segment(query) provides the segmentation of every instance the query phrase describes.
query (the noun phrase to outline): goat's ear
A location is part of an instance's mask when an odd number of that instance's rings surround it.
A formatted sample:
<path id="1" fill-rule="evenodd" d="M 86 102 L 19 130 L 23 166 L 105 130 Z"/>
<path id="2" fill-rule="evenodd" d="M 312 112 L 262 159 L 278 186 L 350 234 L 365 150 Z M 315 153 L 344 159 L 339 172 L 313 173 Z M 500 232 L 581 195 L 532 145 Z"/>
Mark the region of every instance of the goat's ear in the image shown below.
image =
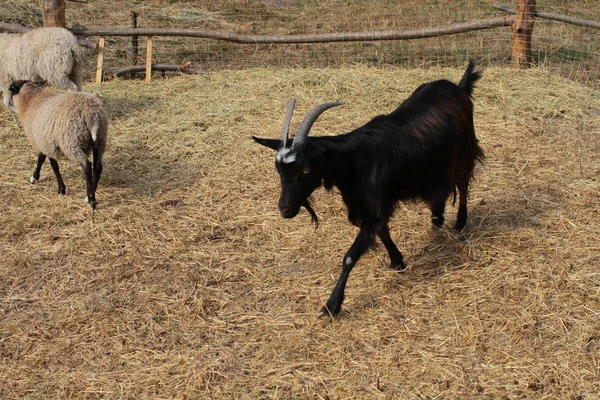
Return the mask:
<path id="1" fill-rule="evenodd" d="M 270 148 L 274 150 L 278 150 L 281 145 L 281 140 L 277 139 L 268 139 L 260 138 L 253 136 L 251 137 L 258 143 L 262 145 Z"/>

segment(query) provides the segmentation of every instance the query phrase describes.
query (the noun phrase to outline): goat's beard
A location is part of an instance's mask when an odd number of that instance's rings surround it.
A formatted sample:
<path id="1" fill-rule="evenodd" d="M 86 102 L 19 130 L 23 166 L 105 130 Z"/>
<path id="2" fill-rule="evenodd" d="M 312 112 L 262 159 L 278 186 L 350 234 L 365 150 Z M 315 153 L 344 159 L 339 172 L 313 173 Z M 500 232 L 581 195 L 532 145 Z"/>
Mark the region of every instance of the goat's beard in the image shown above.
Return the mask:
<path id="1" fill-rule="evenodd" d="M 311 216 L 311 223 L 312 221 L 315 225 L 315 228 L 319 227 L 318 226 L 318 218 L 313 208 L 312 207 L 310 199 L 307 199 L 304 203 L 303 205 L 307 211 L 308 211 Z"/>

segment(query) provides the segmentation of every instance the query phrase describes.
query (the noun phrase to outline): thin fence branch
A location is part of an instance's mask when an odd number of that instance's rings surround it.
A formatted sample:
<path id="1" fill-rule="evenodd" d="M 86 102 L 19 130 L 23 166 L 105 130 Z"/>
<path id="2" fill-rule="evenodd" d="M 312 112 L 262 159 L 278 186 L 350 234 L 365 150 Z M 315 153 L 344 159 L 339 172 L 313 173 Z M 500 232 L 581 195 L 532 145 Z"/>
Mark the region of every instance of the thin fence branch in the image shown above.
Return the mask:
<path id="1" fill-rule="evenodd" d="M 190 64 L 184 65 L 155 64 L 151 64 L 151 71 L 171 72 L 175 72 L 183 74 L 198 74 L 198 72 L 194 66 Z M 112 71 L 111 75 L 114 77 L 120 76 L 133 73 L 140 73 L 146 71 L 146 65 L 135 65 L 133 66 L 124 67 L 116 70 Z"/>
<path id="2" fill-rule="evenodd" d="M 600 29 L 600 22 L 578 18 L 566 16 L 566 15 L 544 12 L 535 11 L 534 16 L 537 17 L 571 24 L 580 26 L 593 28 Z M 515 9 L 500 5 L 493 5 L 492 7 L 504 12 L 512 14 L 516 13 Z"/>
<path id="3" fill-rule="evenodd" d="M 239 34 L 217 31 L 186 29 L 164 28 L 76 28 L 70 29 L 74 34 L 80 36 L 173 36 L 196 37 L 208 39 L 221 40 L 244 44 L 290 44 L 336 42 L 394 40 L 402 40 L 435 37 L 506 26 L 510 26 L 514 18 L 510 16 L 503 16 L 466 22 L 431 28 L 402 31 L 392 31 L 365 33 L 343 33 L 300 35 L 251 35 Z"/>
<path id="4" fill-rule="evenodd" d="M 364 33 L 360 32 L 321 34 L 293 35 L 246 35 L 219 31 L 171 28 L 76 28 L 69 29 L 77 36 L 160 36 L 167 37 L 171 36 L 192 37 L 227 41 L 244 44 L 288 44 L 363 41 L 396 40 L 403 40 L 435 37 L 506 26 L 510 26 L 514 19 L 511 15 L 477 20 L 431 28 L 402 31 L 391 31 Z M 0 23 L 0 30 L 19 32 L 24 32 L 31 29 L 20 25 Z"/>
<path id="5" fill-rule="evenodd" d="M 32 29 L 33 28 L 23 26 L 18 24 L 0 23 L 0 31 L 4 31 L 14 33 L 23 33 L 28 31 Z"/>

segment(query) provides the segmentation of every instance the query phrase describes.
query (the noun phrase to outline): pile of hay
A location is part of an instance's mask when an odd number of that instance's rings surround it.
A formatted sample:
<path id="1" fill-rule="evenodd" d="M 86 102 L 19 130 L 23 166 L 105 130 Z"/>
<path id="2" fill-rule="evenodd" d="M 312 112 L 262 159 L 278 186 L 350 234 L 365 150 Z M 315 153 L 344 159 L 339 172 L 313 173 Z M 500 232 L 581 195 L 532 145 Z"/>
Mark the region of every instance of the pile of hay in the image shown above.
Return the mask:
<path id="1" fill-rule="evenodd" d="M 600 105 L 597 91 L 540 70 L 487 69 L 475 93 L 475 125 L 488 160 L 477 168 L 470 199 L 470 226 L 460 236 L 448 228 L 433 232 L 427 208 L 421 204 L 400 205 L 390 229 L 410 268 L 404 273 L 389 270 L 386 252 L 381 248 L 366 255 L 352 272 L 342 313 L 334 323 L 315 318 L 336 281 L 343 256 L 358 230 L 348 223 L 339 195 L 319 190 L 314 197 L 321 223 L 316 230 L 305 211 L 293 220 L 282 220 L 277 211 L 279 184 L 272 153 L 251 141 L 250 135 L 278 138 L 289 98 L 298 98 L 294 129 L 301 114 L 319 102 L 341 99 L 348 103 L 324 114 L 314 126 L 312 135 L 330 135 L 354 128 L 378 113 L 390 111 L 423 82 L 440 78 L 460 79 L 463 69 L 372 69 L 360 68 L 232 71 L 149 82 L 113 81 L 83 88 L 103 96 L 111 117 L 110 140 L 94 218 L 86 204 L 81 168 L 63 161 L 61 165 L 68 195 L 57 196 L 55 178 L 47 164 L 37 185 L 27 183 L 36 159 L 14 117 L 3 108 L 0 112 L 0 171 L 0 255 L 0 398 L 35 398 L 535 398 L 588 399 L 600 397 L 600 302 L 599 245 Z M 448 206 L 447 223 L 454 223 L 456 208 Z"/>

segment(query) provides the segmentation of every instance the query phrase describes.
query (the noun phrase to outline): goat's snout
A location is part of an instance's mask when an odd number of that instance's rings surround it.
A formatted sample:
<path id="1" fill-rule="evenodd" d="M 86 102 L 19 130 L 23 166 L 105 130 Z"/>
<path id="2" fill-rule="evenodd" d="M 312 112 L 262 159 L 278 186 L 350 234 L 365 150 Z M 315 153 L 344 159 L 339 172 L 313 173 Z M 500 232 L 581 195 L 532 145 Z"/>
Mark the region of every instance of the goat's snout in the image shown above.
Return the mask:
<path id="1" fill-rule="evenodd" d="M 279 207 L 282 218 L 286 218 L 289 219 L 295 217 L 298 211 L 293 212 L 295 211 L 289 206 L 281 206 Z"/>
<path id="2" fill-rule="evenodd" d="M 282 217 L 288 219 L 295 217 L 298 213 L 300 209 L 300 207 L 296 207 L 293 205 L 286 202 L 279 202 L 279 209 Z"/>

